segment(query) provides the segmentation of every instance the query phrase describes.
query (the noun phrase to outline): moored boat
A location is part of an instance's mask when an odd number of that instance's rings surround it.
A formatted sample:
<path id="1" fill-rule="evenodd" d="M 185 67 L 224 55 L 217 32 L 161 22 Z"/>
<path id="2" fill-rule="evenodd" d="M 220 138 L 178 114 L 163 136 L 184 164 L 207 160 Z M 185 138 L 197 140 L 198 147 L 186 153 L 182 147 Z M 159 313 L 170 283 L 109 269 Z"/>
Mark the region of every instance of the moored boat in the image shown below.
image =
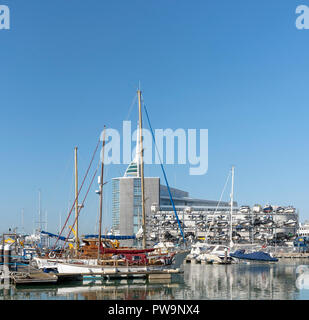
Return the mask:
<path id="1" fill-rule="evenodd" d="M 264 214 L 265 213 L 269 213 L 273 212 L 273 207 L 270 205 L 265 205 L 263 209 Z"/>
<path id="2" fill-rule="evenodd" d="M 166 269 L 179 268 L 189 251 L 187 250 L 175 250 L 162 252 L 164 248 L 147 248 L 146 243 L 146 226 L 144 185 L 143 164 L 143 153 L 138 150 L 143 150 L 142 141 L 141 96 L 140 90 L 138 90 L 139 112 L 139 141 L 139 146 L 136 151 L 137 155 L 136 165 L 140 174 L 141 184 L 142 230 L 142 247 L 120 247 L 119 244 L 110 246 L 106 241 L 102 241 L 102 236 L 101 232 L 102 226 L 102 216 L 103 178 L 104 156 L 105 134 L 105 126 L 103 133 L 103 140 L 101 164 L 101 174 L 99 180 L 100 187 L 97 193 L 100 195 L 99 234 L 93 239 L 84 240 L 84 246 L 80 246 L 78 237 L 75 235 L 76 242 L 74 250 L 72 250 L 72 255 L 68 257 L 63 255 L 57 258 L 51 259 L 40 260 L 39 263 L 47 263 L 56 268 L 59 273 L 87 273 L 122 272 L 135 272 L 149 270 L 161 270 Z M 76 220 L 75 218 L 76 228 L 74 234 L 78 234 L 77 219 L 80 210 L 76 210 Z M 79 208 L 78 200 L 78 192 L 76 192 L 75 204 L 75 208 Z M 181 231 L 181 224 L 178 219 L 179 226 Z"/>
<path id="3" fill-rule="evenodd" d="M 255 251 L 250 253 L 246 253 L 245 250 L 237 250 L 233 253 L 230 253 L 230 256 L 233 258 L 240 260 L 248 261 L 263 262 L 276 262 L 279 260 L 278 259 L 271 256 L 270 254 L 263 251 Z"/>
<path id="4" fill-rule="evenodd" d="M 232 259 L 229 253 L 229 247 L 221 245 L 210 245 L 206 250 L 206 252 L 202 253 L 197 257 L 197 261 L 204 262 L 210 264 L 228 264 L 232 262 Z"/>

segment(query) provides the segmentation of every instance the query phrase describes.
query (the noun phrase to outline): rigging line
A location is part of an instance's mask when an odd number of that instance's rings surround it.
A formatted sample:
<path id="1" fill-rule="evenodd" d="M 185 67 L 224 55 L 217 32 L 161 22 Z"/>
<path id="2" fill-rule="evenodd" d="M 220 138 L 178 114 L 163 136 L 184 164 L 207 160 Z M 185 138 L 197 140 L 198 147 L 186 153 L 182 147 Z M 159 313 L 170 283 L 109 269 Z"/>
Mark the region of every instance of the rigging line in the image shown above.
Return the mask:
<path id="1" fill-rule="evenodd" d="M 230 176 L 231 175 L 231 171 L 230 171 L 227 178 L 223 189 L 218 203 L 217 202 L 217 206 L 214 213 L 213 214 L 212 222 L 214 222 L 215 215 L 219 206 L 219 204 L 220 204 L 225 190 Z M 210 226 L 208 227 L 206 232 L 208 232 L 210 230 Z"/>
<path id="2" fill-rule="evenodd" d="M 74 207 L 77 199 L 78 199 L 79 193 L 80 193 L 85 181 L 88 174 L 93 161 L 98 148 L 100 143 L 100 139 L 99 138 L 97 145 L 93 154 L 89 165 L 83 180 L 81 185 L 77 193 L 77 195 L 74 200 L 73 204 L 65 222 L 64 226 L 62 227 L 61 232 L 60 232 L 58 237 L 52 249 L 53 250 L 55 249 L 56 245 L 58 242 L 59 238 L 61 235 L 68 221 Z"/>
<path id="3" fill-rule="evenodd" d="M 95 231 L 98 227 L 98 220 L 100 212 L 100 209 L 98 205 L 96 220 L 95 229 Z M 99 168 L 101 161 L 101 159 L 99 159 L 97 167 L 97 170 Z"/>
<path id="4" fill-rule="evenodd" d="M 70 237 L 72 230 L 74 227 L 76 223 L 78 217 L 81 210 L 84 205 L 85 201 L 87 197 L 93 182 L 98 170 L 98 168 L 97 167 L 92 178 L 89 186 L 87 190 L 86 195 L 85 195 L 81 205 L 79 208 L 78 214 L 75 218 L 74 223 L 72 225 L 72 229 L 71 227 L 68 235 L 61 250 L 61 252 L 63 251 L 64 247 L 65 246 L 67 242 L 69 237 Z"/>
<path id="5" fill-rule="evenodd" d="M 216 213 L 220 203 L 221 203 L 221 202 L 223 195 L 224 192 L 228 182 L 229 178 L 231 174 L 231 171 L 230 171 L 225 184 L 222 192 L 218 203 L 214 213 Z"/>
<path id="6" fill-rule="evenodd" d="M 147 119 L 150 129 L 152 136 L 160 162 L 161 168 L 163 172 L 164 177 L 167 187 L 170 198 L 173 208 L 178 224 L 179 228 L 180 228 L 181 234 L 183 238 L 184 243 L 185 243 L 185 239 L 178 216 L 174 203 L 170 190 L 166 175 L 161 159 L 161 157 L 157 147 L 154 135 L 150 121 L 148 113 L 146 107 L 145 103 L 144 106 L 144 107 Z"/>
<path id="7" fill-rule="evenodd" d="M 65 207 L 64 211 L 69 211 L 70 207 L 70 204 L 72 200 L 72 196 L 74 193 L 74 165 L 73 165 L 71 174 L 72 174 L 71 180 L 71 184 L 69 189 L 68 196 L 67 207 L 65 204 L 64 208 Z M 60 233 L 60 230 L 59 231 Z"/>
<path id="8" fill-rule="evenodd" d="M 66 180 L 64 179 L 66 174 L 68 171 L 69 167 L 73 168 L 72 167 L 72 160 L 70 155 L 70 158 L 65 168 L 65 172 L 63 180 Z M 71 192 L 73 186 L 74 180 L 74 170 L 72 173 L 72 180 L 71 185 L 69 189 L 69 193 L 68 197 L 69 199 L 68 203 L 70 202 L 70 198 Z M 64 206 L 65 208 L 66 206 L 66 201 Z"/>
<path id="9" fill-rule="evenodd" d="M 135 104 L 137 99 L 137 95 L 134 95 L 134 97 L 130 106 L 129 109 L 126 119 L 127 120 L 128 120 L 133 108 L 134 104 Z"/>
<path id="10" fill-rule="evenodd" d="M 100 160 L 98 164 L 98 165 L 91 180 L 91 182 L 88 188 L 85 196 L 80 207 L 78 212 L 78 216 L 76 217 L 75 218 L 74 222 L 71 227 L 68 235 L 66 239 L 62 249 L 60 250 L 62 251 L 65 245 L 71 234 L 72 230 L 74 227 L 77 221 L 77 219 L 81 210 L 83 207 L 86 199 L 90 190 L 91 186 L 93 182 L 97 172 L 100 165 Z M 106 182 L 102 184 L 104 185 L 110 181 L 106 181 Z"/>

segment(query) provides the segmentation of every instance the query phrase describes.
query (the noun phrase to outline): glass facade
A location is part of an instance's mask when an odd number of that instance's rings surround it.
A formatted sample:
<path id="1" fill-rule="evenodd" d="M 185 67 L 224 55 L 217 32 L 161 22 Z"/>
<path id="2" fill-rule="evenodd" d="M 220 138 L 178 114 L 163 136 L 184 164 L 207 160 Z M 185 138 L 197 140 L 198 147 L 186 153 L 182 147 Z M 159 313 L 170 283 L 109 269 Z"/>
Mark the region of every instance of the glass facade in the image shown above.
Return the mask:
<path id="1" fill-rule="evenodd" d="M 133 230 L 134 234 L 136 234 L 141 226 L 142 224 L 142 205 L 141 186 L 141 179 L 139 178 L 134 178 L 134 184 L 133 189 L 134 187 L 133 194 Z"/>
<path id="2" fill-rule="evenodd" d="M 113 224 L 113 230 L 119 230 L 120 216 L 120 191 L 119 186 L 120 182 L 119 179 L 113 179 L 112 182 L 112 199 L 113 197 L 112 206 Z"/>

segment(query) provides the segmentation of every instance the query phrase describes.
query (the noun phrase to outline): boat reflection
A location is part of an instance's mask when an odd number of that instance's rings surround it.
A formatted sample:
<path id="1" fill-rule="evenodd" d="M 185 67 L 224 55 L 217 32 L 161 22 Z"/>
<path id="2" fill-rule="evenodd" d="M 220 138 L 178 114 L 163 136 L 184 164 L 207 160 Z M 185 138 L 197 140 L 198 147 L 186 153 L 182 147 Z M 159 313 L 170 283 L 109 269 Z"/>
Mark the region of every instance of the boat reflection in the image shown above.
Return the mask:
<path id="1" fill-rule="evenodd" d="M 34 300 L 39 299 L 56 299 L 79 300 L 106 300 L 110 299 L 117 300 L 133 300 L 156 299 L 175 299 L 175 290 L 179 290 L 180 286 L 177 280 L 174 284 L 171 279 L 156 280 L 138 279 L 108 280 L 104 280 L 88 279 L 80 282 L 60 285 L 39 286 L 25 287 L 20 286 L 18 287 L 12 288 L 10 293 L 6 292 L 6 299 L 10 298 L 11 299 L 30 299 Z"/>
<path id="2" fill-rule="evenodd" d="M 74 283 L 65 283 L 61 285 L 37 286 L 20 286 L 2 287 L 0 291 L 0 299 L 20 300 L 25 299 L 34 300 L 38 299 L 57 300 L 106 300 L 110 299 L 117 300 L 141 300 L 145 299 L 166 300 L 186 300 L 286 300 L 309 299 L 307 292 L 309 288 L 309 266 L 308 261 L 282 259 L 278 264 L 244 264 L 216 265 L 184 264 L 184 274 L 173 275 L 172 279 L 151 281 L 144 279 L 105 280 L 92 278 Z"/>
<path id="3" fill-rule="evenodd" d="M 295 287 L 295 265 L 291 264 L 282 264 L 250 264 L 220 265 L 216 266 L 208 265 L 187 265 L 185 269 L 185 282 L 190 284 L 190 291 L 186 291 L 185 299 L 207 299 L 253 300 L 260 299 L 265 300 L 282 299 L 286 300 L 295 299 L 296 288 Z"/>
<path id="4" fill-rule="evenodd" d="M 125 280 L 84 280 L 82 285 L 73 287 L 66 287 L 58 288 L 57 295 L 64 296 L 71 299 L 73 295 L 80 295 L 83 299 L 90 300 L 100 300 L 104 299 L 123 300 L 129 300 L 160 299 L 173 299 L 173 290 L 179 288 L 179 283 L 172 283 L 170 279 L 166 280 L 149 281 L 145 279 L 139 279 L 129 280 L 123 279 Z"/>

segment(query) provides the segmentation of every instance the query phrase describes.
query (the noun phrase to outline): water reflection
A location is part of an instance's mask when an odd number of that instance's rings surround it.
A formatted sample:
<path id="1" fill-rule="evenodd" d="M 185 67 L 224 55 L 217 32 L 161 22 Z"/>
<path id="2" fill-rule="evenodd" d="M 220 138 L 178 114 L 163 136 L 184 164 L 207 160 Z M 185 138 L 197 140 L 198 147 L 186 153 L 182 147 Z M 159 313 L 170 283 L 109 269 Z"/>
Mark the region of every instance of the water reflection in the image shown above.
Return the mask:
<path id="1" fill-rule="evenodd" d="M 104 281 L 84 281 L 82 285 L 74 287 L 65 287 L 57 289 L 57 295 L 69 297 L 74 294 L 76 299 L 78 294 L 82 299 L 91 300 L 105 300 L 109 299 L 120 300 L 133 300 L 156 299 L 173 299 L 173 290 L 181 286 L 177 283 L 172 283 L 172 280 L 166 281 L 165 280 L 159 281 L 152 281 L 150 282 L 144 279 L 138 279 L 134 280 L 122 280 L 114 281 L 116 280 Z"/>
<path id="2" fill-rule="evenodd" d="M 0 287 L 0 299 L 47 300 L 104 300 L 108 299 L 121 300 L 136 300 L 151 299 L 162 300 L 183 299 L 188 300 L 192 299 L 199 300 L 211 299 L 250 300 L 260 299 L 264 300 L 279 299 L 289 300 L 302 299 L 309 299 L 309 265 L 309 261 L 283 260 L 275 264 L 262 264 L 208 265 L 184 265 L 184 275 L 173 275 L 172 280 L 165 281 L 159 280 L 150 282 L 144 279 L 110 281 L 102 280 L 91 280 L 75 283 L 69 283 L 62 285 L 57 285 L 24 287 L 4 286 Z"/>
<path id="3" fill-rule="evenodd" d="M 295 299 L 297 291 L 295 287 L 295 266 L 287 264 L 241 264 L 237 265 L 220 265 L 216 266 L 206 265 L 205 266 L 195 265 L 190 266 L 188 272 L 185 273 L 185 281 L 190 284 L 190 296 L 187 295 L 186 299 L 228 299 L 233 300 L 246 299 L 244 300 L 261 299 L 265 300 L 274 299 Z"/>
<path id="4" fill-rule="evenodd" d="M 179 289 L 181 285 L 177 279 L 174 283 L 172 280 L 150 281 L 143 279 L 137 279 L 133 280 L 97 280 L 68 283 L 64 285 L 32 286 L 19 286 L 17 287 L 11 286 L 10 290 L 0 290 L 0 295 L 2 299 L 11 299 L 16 300 L 20 299 L 35 300 L 104 300 L 112 299 L 117 300 L 133 300 L 156 299 L 160 300 L 167 299 L 175 299 L 174 291 Z"/>
<path id="5" fill-rule="evenodd" d="M 296 268 L 296 273 L 297 277 L 296 282 L 296 287 L 301 290 L 304 289 L 308 290 L 309 288 L 309 266 L 305 265 L 301 265 Z"/>

